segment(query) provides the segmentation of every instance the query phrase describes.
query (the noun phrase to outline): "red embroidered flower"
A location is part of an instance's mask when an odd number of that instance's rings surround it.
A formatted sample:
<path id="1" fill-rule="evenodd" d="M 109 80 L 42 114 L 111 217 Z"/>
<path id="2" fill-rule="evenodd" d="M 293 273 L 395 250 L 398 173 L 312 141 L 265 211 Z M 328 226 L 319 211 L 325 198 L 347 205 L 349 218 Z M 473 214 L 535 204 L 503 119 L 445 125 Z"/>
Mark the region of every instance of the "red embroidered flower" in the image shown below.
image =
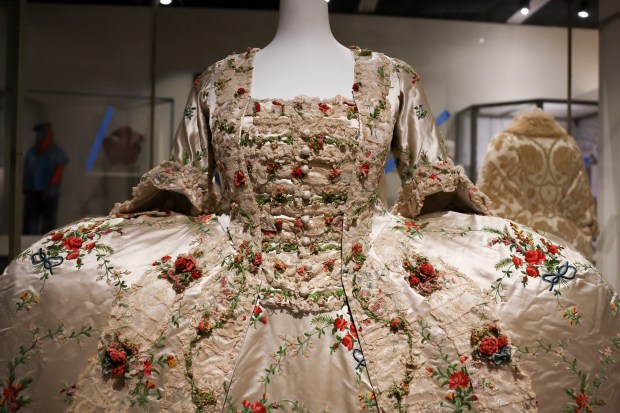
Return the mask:
<path id="1" fill-rule="evenodd" d="M 261 307 L 257 305 L 258 306 L 255 306 L 253 310 L 253 314 L 256 316 L 260 315 L 262 312 L 262 311 Z"/>
<path id="2" fill-rule="evenodd" d="M 359 243 L 354 243 L 351 248 L 353 253 L 355 254 L 362 253 L 363 249 L 362 245 Z"/>
<path id="3" fill-rule="evenodd" d="M 283 220 L 281 219 L 276 219 L 274 224 L 275 224 L 276 229 L 279 231 L 281 231 L 283 226 Z"/>
<path id="4" fill-rule="evenodd" d="M 267 316 L 263 316 L 260 320 L 262 324 L 265 324 L 263 325 L 267 324 L 268 320 Z"/>
<path id="5" fill-rule="evenodd" d="M 357 82 L 353 84 L 352 89 L 352 90 L 356 92 L 360 90 L 359 89 L 360 86 Z"/>
<path id="6" fill-rule="evenodd" d="M 341 176 L 341 171 L 338 167 L 334 165 L 332 168 L 332 169 L 329 174 L 331 180 L 333 181 L 337 179 Z"/>
<path id="7" fill-rule="evenodd" d="M 301 219 L 295 219 L 294 222 L 294 228 L 295 232 L 297 232 L 301 231 L 302 228 L 303 230 L 304 225 Z"/>
<path id="8" fill-rule="evenodd" d="M 332 271 L 334 267 L 335 261 L 335 259 L 331 259 L 333 260 L 328 260 L 323 263 L 324 271 Z"/>
<path id="9" fill-rule="evenodd" d="M 51 237 L 51 241 L 55 241 L 54 242 L 62 240 L 63 236 L 63 234 L 61 233 L 56 233 Z"/>
<path id="10" fill-rule="evenodd" d="M 495 337 L 485 336 L 481 341 L 479 346 L 479 350 L 481 354 L 485 355 L 490 356 L 496 353 L 499 349 L 498 341 Z"/>
<path id="11" fill-rule="evenodd" d="M 400 329 L 402 321 L 400 318 L 395 318 L 391 320 L 389 326 L 392 331 L 392 332 L 396 332 Z"/>
<path id="12" fill-rule="evenodd" d="M 426 370 L 428 373 L 433 373 L 434 371 L 435 370 L 431 367 L 427 367 Z"/>
<path id="13" fill-rule="evenodd" d="M 332 108 L 330 106 L 324 103 L 319 103 L 318 106 L 320 111 L 324 113 L 326 116 L 327 112 Z"/>
<path id="14" fill-rule="evenodd" d="M 274 100 L 273 102 L 272 100 L 272 104 L 278 106 L 282 106 L 282 103 L 278 101 Z"/>
<path id="15" fill-rule="evenodd" d="M 262 264 L 262 255 L 261 253 L 257 253 L 254 255 L 253 264 L 258 267 L 259 266 Z"/>
<path id="16" fill-rule="evenodd" d="M 171 256 L 167 255 L 161 258 L 162 263 L 163 262 L 165 262 L 171 260 Z"/>
<path id="17" fill-rule="evenodd" d="M 152 380 L 147 380 L 146 379 L 145 384 L 148 389 L 153 389 L 157 386 L 156 385 Z"/>
<path id="18" fill-rule="evenodd" d="M 522 261 L 521 259 L 517 257 L 513 257 L 512 260 L 512 261 L 515 266 L 516 267 L 520 267 L 522 265 Z"/>
<path id="19" fill-rule="evenodd" d="M 107 350 L 107 354 L 112 362 L 117 363 L 126 363 L 127 359 L 127 356 L 125 351 L 116 349 L 117 348 L 110 348 Z"/>
<path id="20" fill-rule="evenodd" d="M 195 280 L 200 279 L 202 276 L 202 274 L 195 268 L 194 267 L 191 271 L 191 277 Z"/>
<path id="21" fill-rule="evenodd" d="M 192 256 L 188 256 L 186 257 L 178 257 L 175 261 L 174 263 L 175 269 L 177 273 L 190 272 L 194 269 L 195 265 L 195 260 Z"/>
<path id="22" fill-rule="evenodd" d="M 151 362 L 147 360 L 147 361 L 144 362 L 143 367 L 143 373 L 147 376 L 151 376 L 152 372 L 152 362 Z"/>
<path id="23" fill-rule="evenodd" d="M 196 328 L 197 329 L 199 333 L 204 333 L 209 331 L 210 329 L 211 331 L 211 325 L 209 321 L 205 319 L 202 319 L 198 324 Z"/>
<path id="24" fill-rule="evenodd" d="M 257 113 L 261 111 L 261 106 L 259 102 L 255 102 L 254 107 L 254 112 Z"/>
<path id="25" fill-rule="evenodd" d="M 526 262 L 532 265 L 539 265 L 541 264 L 545 261 L 546 257 L 542 251 L 538 249 L 534 249 L 536 250 L 530 250 L 525 252 L 525 258 Z"/>
<path id="26" fill-rule="evenodd" d="M 434 275 L 435 271 L 433 266 L 429 263 L 423 263 L 425 264 L 421 264 L 418 268 L 419 273 L 425 276 L 430 276 Z"/>
<path id="27" fill-rule="evenodd" d="M 253 413 L 266 413 L 266 406 L 265 406 L 261 403 L 258 400 L 257 402 L 249 404 L 250 405 L 245 407 L 250 407 Z"/>
<path id="28" fill-rule="evenodd" d="M 120 365 L 111 370 L 110 374 L 115 377 L 119 377 L 124 375 L 125 371 L 125 365 Z"/>
<path id="29" fill-rule="evenodd" d="M 304 276 L 306 273 L 305 267 L 303 266 L 301 266 L 296 268 L 296 273 L 301 276 Z"/>
<path id="30" fill-rule="evenodd" d="M 83 246 L 82 245 L 84 241 L 82 238 L 73 236 L 71 236 L 63 240 L 62 245 L 68 250 L 73 250 L 78 249 Z"/>
<path id="31" fill-rule="evenodd" d="M 574 394 L 573 396 L 575 397 L 576 403 L 578 407 L 586 407 L 588 406 L 589 398 L 586 394 L 582 393 L 581 393 L 577 395 Z"/>
<path id="32" fill-rule="evenodd" d="M 88 251 L 93 249 L 94 248 L 96 244 L 95 242 L 92 242 L 84 245 L 84 250 Z"/>
<path id="33" fill-rule="evenodd" d="M 418 285 L 421 281 L 418 277 L 412 276 L 410 277 L 409 278 L 409 282 L 411 287 Z"/>
<path id="34" fill-rule="evenodd" d="M 347 327 L 348 323 L 345 319 L 341 317 L 337 317 L 334 321 L 334 326 L 337 330 L 342 331 Z"/>
<path id="35" fill-rule="evenodd" d="M 470 382 L 469 376 L 464 372 L 459 370 L 453 373 L 452 374 L 449 380 L 449 389 L 461 388 L 465 389 L 469 386 Z"/>
<path id="36" fill-rule="evenodd" d="M 365 162 L 361 164 L 359 168 L 360 174 L 361 176 L 366 177 L 367 177 L 368 173 L 369 173 L 370 165 L 368 162 Z"/>
<path id="37" fill-rule="evenodd" d="M 271 162 L 267 164 L 267 170 L 269 173 L 273 173 L 278 167 L 278 166 L 275 162 Z"/>
<path id="38" fill-rule="evenodd" d="M 468 357 L 466 356 L 461 356 L 459 360 L 461 364 L 463 364 L 467 361 Z"/>
<path id="39" fill-rule="evenodd" d="M 234 178 L 234 182 L 235 186 L 239 187 L 245 183 L 246 182 L 246 178 L 244 173 L 240 170 L 239 170 L 235 173 Z"/>
<path id="40" fill-rule="evenodd" d="M 246 89 L 242 87 L 240 87 L 241 88 L 238 88 L 236 93 L 238 94 L 236 95 L 242 95 L 246 93 Z"/>
<path id="41" fill-rule="evenodd" d="M 349 331 L 351 335 L 354 339 L 358 339 L 357 330 L 355 326 L 356 325 L 350 324 L 349 329 Z"/>
<path id="42" fill-rule="evenodd" d="M 66 260 L 73 260 L 78 258 L 79 256 L 79 252 L 78 250 L 74 250 L 66 256 Z"/>
<path id="43" fill-rule="evenodd" d="M 301 178 L 303 175 L 302 169 L 299 167 L 298 167 L 292 170 L 292 176 L 296 178 Z"/>
<path id="44" fill-rule="evenodd" d="M 421 79 L 419 75 L 418 74 L 414 72 L 413 76 L 412 77 L 412 82 L 413 84 L 417 83 Z"/>
<path id="45" fill-rule="evenodd" d="M 353 345 L 354 341 L 353 337 L 349 334 L 348 334 L 342 338 L 341 344 L 347 348 L 350 352 L 353 348 Z"/>
<path id="46" fill-rule="evenodd" d="M 531 277 L 535 277 L 534 278 L 539 276 L 539 273 L 537 269 L 533 266 L 527 266 L 526 269 L 526 274 Z"/>
<path id="47" fill-rule="evenodd" d="M 506 336 L 505 336 L 502 335 L 497 338 L 498 342 L 498 346 L 500 349 L 508 345 L 508 340 Z"/>
<path id="48" fill-rule="evenodd" d="M 558 249 L 557 246 L 550 244 L 549 243 L 546 247 L 548 252 L 552 254 L 556 254 L 558 253 Z"/>

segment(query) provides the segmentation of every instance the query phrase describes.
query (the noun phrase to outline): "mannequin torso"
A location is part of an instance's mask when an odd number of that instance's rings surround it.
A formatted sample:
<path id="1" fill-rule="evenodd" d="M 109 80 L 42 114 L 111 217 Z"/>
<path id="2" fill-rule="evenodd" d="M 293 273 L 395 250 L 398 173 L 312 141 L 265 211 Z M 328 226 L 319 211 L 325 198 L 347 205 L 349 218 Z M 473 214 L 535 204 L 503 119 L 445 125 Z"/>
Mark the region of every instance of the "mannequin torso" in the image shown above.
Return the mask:
<path id="1" fill-rule="evenodd" d="M 323 0 L 281 0 L 278 28 L 273 41 L 255 56 L 252 85 L 252 97 L 259 99 L 271 98 L 290 99 L 302 95 L 326 99 L 338 95 L 349 96 L 354 79 L 354 58 L 351 50 L 337 42 L 330 31 L 327 3 Z"/>

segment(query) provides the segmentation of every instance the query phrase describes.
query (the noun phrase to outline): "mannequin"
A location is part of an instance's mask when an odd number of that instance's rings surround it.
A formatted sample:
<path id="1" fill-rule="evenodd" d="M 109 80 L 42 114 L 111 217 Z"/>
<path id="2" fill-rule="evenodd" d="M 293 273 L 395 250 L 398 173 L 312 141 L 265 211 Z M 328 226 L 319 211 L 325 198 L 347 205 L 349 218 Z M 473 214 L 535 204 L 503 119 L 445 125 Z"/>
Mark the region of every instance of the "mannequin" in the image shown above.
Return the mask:
<path id="1" fill-rule="evenodd" d="M 352 51 L 339 43 L 334 37 L 330 29 L 327 3 L 323 0 L 281 0 L 277 32 L 271 43 L 257 53 L 254 62 L 252 89 L 252 96 L 257 99 L 273 98 L 290 99 L 302 95 L 326 99 L 338 95 L 351 96 L 351 86 L 354 82 L 354 57 Z"/>

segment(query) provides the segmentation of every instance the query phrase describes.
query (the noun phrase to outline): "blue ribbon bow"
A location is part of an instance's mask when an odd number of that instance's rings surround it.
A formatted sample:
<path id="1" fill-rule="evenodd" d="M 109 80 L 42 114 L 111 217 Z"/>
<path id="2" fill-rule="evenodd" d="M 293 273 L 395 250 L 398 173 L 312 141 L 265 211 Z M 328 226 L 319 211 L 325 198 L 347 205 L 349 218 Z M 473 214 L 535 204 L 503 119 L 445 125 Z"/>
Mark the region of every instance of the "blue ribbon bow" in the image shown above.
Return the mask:
<path id="1" fill-rule="evenodd" d="M 557 268 L 558 274 L 551 273 L 542 275 L 542 280 L 551 284 L 549 290 L 552 291 L 556 285 L 560 283 L 562 279 L 568 281 L 572 280 L 576 277 L 577 269 L 573 266 L 567 262 Z M 568 276 L 566 275 L 569 271 L 569 269 L 572 270 L 572 274 Z"/>
<path id="2" fill-rule="evenodd" d="M 354 349 L 353 352 L 353 357 L 356 362 L 358 362 L 357 366 L 356 366 L 355 370 L 359 369 L 360 366 L 366 367 L 366 364 L 363 355 L 362 351 L 358 349 Z"/>
<path id="3" fill-rule="evenodd" d="M 50 272 L 53 276 L 53 268 L 62 264 L 64 260 L 63 257 L 59 256 L 48 257 L 41 247 L 37 253 L 32 254 L 31 261 L 33 265 L 37 265 L 43 263 L 44 268 Z"/>
<path id="4" fill-rule="evenodd" d="M 494 365 L 500 365 L 506 363 L 510 363 L 511 359 L 511 351 L 510 347 L 506 345 L 499 351 L 495 353 L 491 356 L 491 359 Z"/>

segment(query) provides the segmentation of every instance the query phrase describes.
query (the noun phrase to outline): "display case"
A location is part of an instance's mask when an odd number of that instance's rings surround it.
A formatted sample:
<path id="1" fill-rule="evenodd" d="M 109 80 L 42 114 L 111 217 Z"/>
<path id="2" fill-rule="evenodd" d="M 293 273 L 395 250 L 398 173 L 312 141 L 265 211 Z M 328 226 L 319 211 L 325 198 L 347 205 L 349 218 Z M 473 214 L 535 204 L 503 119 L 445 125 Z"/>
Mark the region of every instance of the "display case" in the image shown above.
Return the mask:
<path id="1" fill-rule="evenodd" d="M 174 103 L 171 98 L 155 98 L 154 113 L 151 113 L 151 99 L 147 97 L 46 91 L 28 91 L 25 96 L 22 148 L 24 163 L 24 189 L 32 185 L 31 180 L 43 181 L 41 169 L 48 167 L 47 175 L 56 168 L 44 165 L 49 162 L 68 161 L 61 174 L 57 211 L 54 226 L 61 226 L 84 217 L 106 215 L 117 201 L 130 198 L 132 188 L 138 181 L 140 176 L 159 160 L 154 158 L 156 146 L 168 148 L 173 138 L 174 127 L 173 123 Z M 7 234 L 9 227 L 7 210 L 9 200 L 4 195 L 0 204 L 0 236 Z M 6 146 L 4 123 L 4 95 L 0 93 L 0 145 Z M 0 166 L 0 190 L 6 191 L 9 174 L 5 173 L 7 157 L 3 156 Z M 53 139 L 54 155 L 48 155 L 49 149 L 41 150 L 41 127 L 47 128 L 45 139 Z M 24 210 L 26 215 L 29 208 L 26 196 Z M 153 132 L 151 136 L 151 119 L 154 119 Z M 0 152 L 4 153 L 4 148 L 0 146 Z M 34 233 L 46 232 L 42 229 Z"/>

